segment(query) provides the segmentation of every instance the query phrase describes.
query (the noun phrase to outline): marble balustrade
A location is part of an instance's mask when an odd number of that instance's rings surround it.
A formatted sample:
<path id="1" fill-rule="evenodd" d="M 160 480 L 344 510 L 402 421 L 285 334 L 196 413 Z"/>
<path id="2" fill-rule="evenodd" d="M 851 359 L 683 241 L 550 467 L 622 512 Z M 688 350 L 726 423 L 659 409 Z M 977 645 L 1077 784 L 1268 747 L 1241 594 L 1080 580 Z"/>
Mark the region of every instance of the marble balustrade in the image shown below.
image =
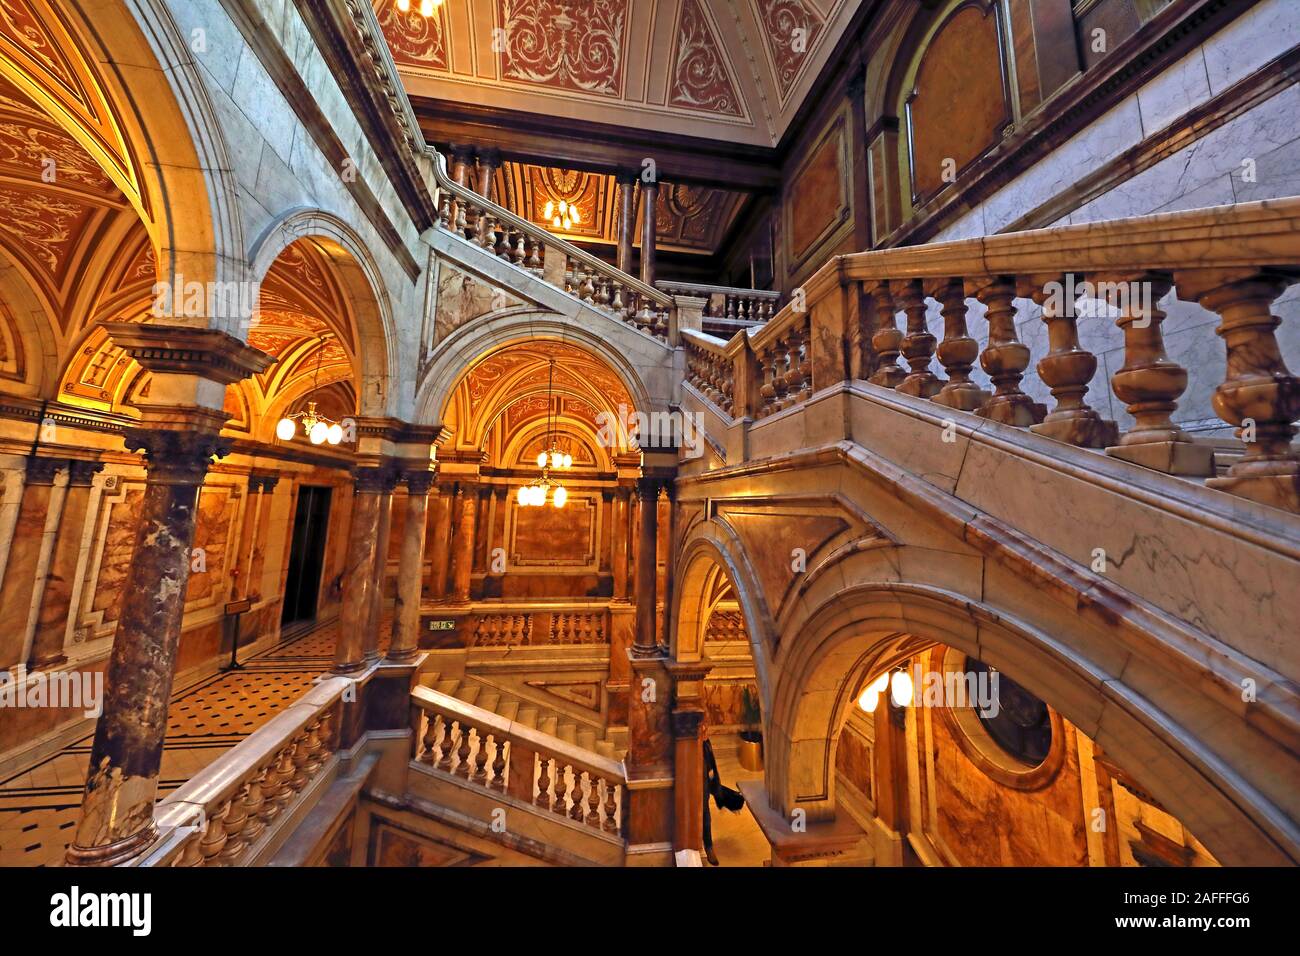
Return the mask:
<path id="1" fill-rule="evenodd" d="M 427 687 L 416 687 L 411 696 L 413 727 L 413 763 L 460 780 L 467 786 L 491 793 L 501 793 L 534 808 L 536 812 L 554 814 L 591 829 L 621 837 L 628 793 L 625 768 L 620 762 L 594 754 L 554 737 Z"/>
<path id="2" fill-rule="evenodd" d="M 855 378 L 1081 447 L 1094 449 L 1169 474 L 1205 479 L 1208 486 L 1293 512 L 1300 512 L 1300 456 L 1292 444 L 1300 411 L 1300 386 L 1281 353 L 1272 304 L 1300 274 L 1300 199 L 1283 199 L 839 256 L 822 268 L 790 303 L 761 328 L 741 330 L 729 342 L 684 329 L 688 382 L 732 419 L 768 417 L 807 399 L 815 391 Z M 1190 372 L 1165 354 L 1162 303 L 1171 292 L 1218 315 L 1227 371 L 1213 395 L 1214 412 L 1236 431 L 1244 453 L 1223 475 L 1215 475 L 1214 446 L 1193 440 L 1174 420 Z M 1110 373 L 1109 385 L 1133 422 L 1125 430 L 1092 407 L 1086 395 L 1098 369 L 1098 358 L 1079 344 L 1080 321 L 1108 322 L 1123 345 L 1124 364 Z M 1036 356 L 1020 337 L 1032 307 L 1047 330 L 1047 351 Z M 1026 371 L 1035 359 L 1038 376 L 1051 388 L 1051 409 L 1021 390 Z M 941 340 L 927 330 L 926 314 L 932 299 L 944 319 Z M 979 343 L 968 332 L 968 318 L 979 314 L 988 326 L 986 341 Z M 970 379 L 976 362 L 991 383 L 987 390 Z"/>

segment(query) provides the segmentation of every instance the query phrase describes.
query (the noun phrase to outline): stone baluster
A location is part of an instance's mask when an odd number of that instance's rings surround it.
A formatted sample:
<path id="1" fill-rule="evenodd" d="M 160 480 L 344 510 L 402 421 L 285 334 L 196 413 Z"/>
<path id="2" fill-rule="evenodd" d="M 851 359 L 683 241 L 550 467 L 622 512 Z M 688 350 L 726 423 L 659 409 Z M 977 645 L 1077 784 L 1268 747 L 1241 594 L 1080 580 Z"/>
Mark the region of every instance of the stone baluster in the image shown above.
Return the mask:
<path id="1" fill-rule="evenodd" d="M 436 747 L 438 736 L 438 719 L 436 715 L 424 710 L 425 724 L 419 757 L 420 762 L 434 764 L 438 756 L 438 751 Z"/>
<path id="2" fill-rule="evenodd" d="M 907 316 L 907 331 L 901 345 L 903 355 L 911 370 L 897 387 L 897 391 L 923 398 L 931 398 L 939 392 L 944 384 L 929 370 L 936 346 L 936 339 L 929 331 L 926 323 L 927 309 L 923 288 L 919 279 L 899 283 L 898 303 Z"/>
<path id="3" fill-rule="evenodd" d="M 1221 317 L 1216 332 L 1223 340 L 1227 353 L 1225 380 L 1214 390 L 1213 405 L 1218 416 L 1233 427 L 1245 446 L 1244 456 L 1230 466 L 1225 477 L 1209 479 L 1209 486 L 1294 513 L 1300 512 L 1300 459 L 1291 444 L 1300 414 L 1300 384 L 1283 359 L 1275 332 L 1281 320 L 1271 312 L 1271 304 L 1294 278 L 1236 270 L 1178 274 L 1178 288 L 1183 297 L 1193 297 L 1204 307 Z"/>
<path id="4" fill-rule="evenodd" d="M 1031 356 L 1029 348 L 1018 340 L 1015 324 L 1015 285 L 1008 277 L 996 276 L 967 280 L 966 293 L 981 302 L 986 308 L 989 330 L 988 344 L 979 357 L 981 365 L 995 386 L 994 393 L 977 412 L 981 417 L 1017 427 L 1028 427 L 1042 420 L 1047 410 L 1021 391 L 1020 383 Z"/>
<path id="5" fill-rule="evenodd" d="M 227 844 L 226 817 L 231 807 L 231 801 L 227 800 L 221 806 L 217 813 L 209 817 L 200 842 L 200 850 L 202 857 L 202 866 L 216 865 L 215 861 Z"/>
<path id="6" fill-rule="evenodd" d="M 278 816 L 280 811 L 280 805 L 272 798 L 279 786 L 279 776 L 276 759 L 272 758 L 261 770 L 256 778 L 259 790 L 263 798 L 259 810 L 258 816 L 264 828 L 269 827 Z"/>
<path id="7" fill-rule="evenodd" d="M 451 216 L 451 196 L 449 191 L 441 189 L 439 203 L 439 226 L 444 229 L 449 229 Z"/>
<path id="8" fill-rule="evenodd" d="M 1213 453 L 1211 447 L 1197 444 L 1171 420 L 1179 397 L 1187 387 L 1188 371 L 1166 357 L 1162 329 L 1165 313 L 1155 304 L 1173 287 L 1170 277 L 1158 274 L 1135 274 L 1105 277 L 1088 276 L 1098 298 L 1119 314 L 1115 321 L 1124 334 L 1124 365 L 1111 377 L 1111 387 L 1136 422 L 1106 453 L 1166 473 L 1202 477 L 1213 474 Z"/>
<path id="9" fill-rule="evenodd" d="M 507 740 L 494 733 L 492 737 L 495 748 L 495 755 L 491 765 L 492 776 L 488 784 L 489 788 L 504 793 L 506 788 L 506 777 L 507 759 L 506 754 Z"/>
<path id="10" fill-rule="evenodd" d="M 474 758 L 475 767 L 472 777 L 473 781 L 483 787 L 488 787 L 489 781 L 487 773 L 488 753 L 488 738 L 481 731 L 478 735 L 478 748 Z"/>
<path id="11" fill-rule="evenodd" d="M 245 798 L 250 784 L 244 784 L 230 802 L 226 811 L 224 825 L 227 836 L 226 844 L 218 855 L 217 864 L 223 866 L 233 865 L 250 845 L 247 839 L 247 827 L 249 816 Z"/>
<path id="12" fill-rule="evenodd" d="M 440 744 L 440 755 L 437 764 L 437 768 L 447 773 L 451 773 L 454 759 L 453 753 L 454 745 L 453 723 L 450 718 L 439 715 L 438 719 L 441 723 L 443 732 Z"/>
<path id="13" fill-rule="evenodd" d="M 607 779 L 604 783 L 604 817 L 602 828 L 605 832 L 618 833 L 617 811 L 615 785 Z"/>
<path id="14" fill-rule="evenodd" d="M 589 773 L 588 780 L 587 811 L 583 822 L 588 826 L 600 830 L 601 822 L 600 812 L 601 802 L 600 788 L 604 781 Z"/>
<path id="15" fill-rule="evenodd" d="M 535 801 L 535 805 L 543 809 L 549 809 L 551 805 L 550 782 L 548 771 L 551 761 L 549 757 L 539 754 L 537 785 L 538 791 Z"/>
<path id="16" fill-rule="evenodd" d="M 1104 448 L 1115 444 L 1118 436 L 1116 424 L 1103 418 L 1087 404 L 1084 397 L 1097 367 L 1096 357 L 1080 346 L 1077 327 L 1073 276 L 1048 275 L 1022 278 L 1018 285 L 1019 296 L 1032 300 L 1042 308 L 1042 320 L 1048 329 L 1049 353 L 1036 364 L 1039 376 L 1050 388 L 1057 404 L 1041 423 L 1031 426 L 1031 431 L 1080 447 Z"/>
<path id="17" fill-rule="evenodd" d="M 906 377 L 906 373 L 897 363 L 902 347 L 903 333 L 897 326 L 896 307 L 890 283 L 886 281 L 880 281 L 871 288 L 872 304 L 876 319 L 870 344 L 876 357 L 876 368 L 867 380 L 871 383 L 889 388 L 896 388 Z"/>
<path id="18" fill-rule="evenodd" d="M 259 772 L 253 774 L 243 790 L 242 799 L 246 820 L 242 833 L 248 846 L 253 846 L 265 831 L 265 824 L 262 819 L 262 812 L 265 802 L 262 787 L 264 779 L 264 774 Z"/>
<path id="19" fill-rule="evenodd" d="M 555 813 L 562 815 L 567 815 L 567 808 L 566 796 L 568 789 L 568 768 L 560 764 L 557 759 L 556 764 L 557 769 L 555 776 L 554 798 L 551 809 Z"/>
<path id="20" fill-rule="evenodd" d="M 543 268 L 542 260 L 540 255 L 541 243 L 535 238 L 529 237 L 526 244 L 528 253 L 525 262 L 525 267 L 531 272 L 538 275 L 542 274 Z"/>
<path id="21" fill-rule="evenodd" d="M 472 749 L 471 733 L 473 729 L 462 720 L 458 722 L 459 730 L 459 746 L 457 752 L 456 774 L 468 780 L 470 779 L 472 770 L 470 758 Z"/>
<path id="22" fill-rule="evenodd" d="M 576 766 L 573 770 L 573 786 L 571 796 L 571 807 L 569 813 L 569 818 L 579 823 L 585 822 L 585 808 L 584 795 L 582 783 L 583 773 Z M 594 783 L 591 776 L 588 772 L 586 776 L 588 786 L 594 789 Z"/>
<path id="23" fill-rule="evenodd" d="M 969 378 L 979 352 L 978 343 L 968 333 L 966 321 L 967 317 L 966 293 L 961 280 L 953 278 L 933 280 L 926 291 L 940 303 L 944 324 L 944 335 L 937 347 L 937 355 L 949 378 L 933 399 L 936 403 L 964 411 L 975 411 L 988 400 L 990 394 Z"/>

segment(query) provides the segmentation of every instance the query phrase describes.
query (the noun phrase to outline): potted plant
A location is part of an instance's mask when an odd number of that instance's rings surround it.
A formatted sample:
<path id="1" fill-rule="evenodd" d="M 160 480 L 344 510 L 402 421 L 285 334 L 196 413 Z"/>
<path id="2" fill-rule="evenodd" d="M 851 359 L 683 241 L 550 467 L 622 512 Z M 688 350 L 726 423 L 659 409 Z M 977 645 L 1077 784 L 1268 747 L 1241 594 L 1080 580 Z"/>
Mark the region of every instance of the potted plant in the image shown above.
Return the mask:
<path id="1" fill-rule="evenodd" d="M 743 689 L 741 712 L 741 721 L 744 728 L 740 733 L 739 762 L 744 769 L 754 772 L 763 771 L 762 731 L 761 712 L 757 692 L 747 684 Z"/>

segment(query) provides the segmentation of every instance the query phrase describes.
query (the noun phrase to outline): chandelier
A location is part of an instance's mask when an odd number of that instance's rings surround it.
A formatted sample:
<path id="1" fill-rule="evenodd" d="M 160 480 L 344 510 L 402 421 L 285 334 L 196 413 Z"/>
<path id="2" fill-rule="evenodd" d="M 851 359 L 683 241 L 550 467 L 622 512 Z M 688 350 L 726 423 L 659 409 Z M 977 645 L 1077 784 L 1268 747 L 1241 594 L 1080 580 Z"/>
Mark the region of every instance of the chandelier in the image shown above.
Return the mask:
<path id="1" fill-rule="evenodd" d="M 304 434 L 314 446 L 324 444 L 337 445 L 343 440 L 343 425 L 317 412 L 317 402 L 309 399 L 305 410 L 287 415 L 278 421 L 276 428 L 276 434 L 279 439 L 286 442 L 292 440 L 297 432 L 298 423 L 300 420 Z M 312 394 L 318 390 L 321 363 L 326 337 L 322 336 L 319 341 L 316 365 L 313 381 Z"/>
<path id="2" fill-rule="evenodd" d="M 544 506 L 549 499 L 554 508 L 563 508 L 567 501 L 567 492 L 564 486 L 550 476 L 551 470 L 562 471 L 572 468 L 572 454 L 561 452 L 557 445 L 555 433 L 552 426 L 554 406 L 553 383 L 555 359 L 551 358 L 548 373 L 548 411 L 547 432 L 550 439 L 550 449 L 537 454 L 537 466 L 542 469 L 542 474 L 535 482 L 518 488 L 517 501 L 520 506 Z"/>
<path id="3" fill-rule="evenodd" d="M 419 11 L 422 16 L 431 17 L 437 7 L 441 6 L 443 0 L 420 0 L 419 5 Z M 411 0 L 396 0 L 396 6 L 399 11 L 403 13 L 408 13 L 411 8 Z"/>
<path id="4" fill-rule="evenodd" d="M 571 204 L 566 200 L 561 199 L 558 204 L 553 200 L 548 200 L 543 212 L 543 218 L 550 222 L 554 228 L 570 231 L 575 224 L 581 224 L 582 220 L 576 204 Z"/>

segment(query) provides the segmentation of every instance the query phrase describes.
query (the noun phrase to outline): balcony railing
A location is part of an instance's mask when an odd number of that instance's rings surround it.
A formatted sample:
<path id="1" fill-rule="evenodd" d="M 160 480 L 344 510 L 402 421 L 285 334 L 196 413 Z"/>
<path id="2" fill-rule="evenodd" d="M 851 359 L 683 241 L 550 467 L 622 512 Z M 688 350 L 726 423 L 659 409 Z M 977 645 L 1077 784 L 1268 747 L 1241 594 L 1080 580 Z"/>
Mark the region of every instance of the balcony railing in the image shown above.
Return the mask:
<path id="1" fill-rule="evenodd" d="M 588 305 L 666 342 L 670 333 L 673 298 L 610 265 L 454 181 L 447 172 L 445 156 L 435 154 L 433 165 L 439 191 L 438 226 L 477 244 L 502 259 L 571 294 Z"/>
<path id="2" fill-rule="evenodd" d="M 471 636 L 471 647 L 530 647 L 580 645 L 608 645 L 610 632 L 609 609 L 607 604 L 579 603 L 540 606 L 536 603 L 500 602 L 493 601 L 474 604 L 466 620 L 466 630 Z"/>
<path id="3" fill-rule="evenodd" d="M 289 818 L 308 786 L 334 759 L 342 697 L 351 680 L 333 677 L 327 678 L 290 707 L 266 723 L 157 805 L 154 816 L 161 838 L 141 859 L 140 866 L 234 866 L 248 864 L 271 839 L 278 825 Z"/>
<path id="4" fill-rule="evenodd" d="M 764 324 L 774 316 L 779 308 L 781 296 L 779 292 L 660 280 L 656 284 L 657 289 L 674 296 L 690 296 L 707 300 L 702 312 L 704 332 L 728 339 L 738 330 Z"/>
<path id="5" fill-rule="evenodd" d="M 1221 317 L 1216 332 L 1226 348 L 1226 377 L 1214 392 L 1213 408 L 1222 420 L 1236 429 L 1246 451 L 1223 478 L 1210 478 L 1210 486 L 1292 511 L 1300 510 L 1296 489 L 1300 460 L 1290 444 L 1300 412 L 1300 381 L 1286 368 L 1270 303 L 1300 277 L 1300 199 L 1286 199 L 838 256 L 804 285 L 806 300 L 788 305 L 762 328 L 745 330 L 728 341 L 684 330 L 690 384 L 732 419 L 759 419 L 776 414 L 847 378 L 863 380 L 1081 447 L 1106 448 L 1112 455 L 1172 473 L 1209 478 L 1213 473 L 1212 447 L 1192 440 L 1170 419 L 1188 382 L 1188 371 L 1166 355 L 1161 326 L 1166 315 L 1156 304 L 1172 289 Z M 1087 404 L 1086 391 L 1097 367 L 1097 358 L 1079 344 L 1077 314 L 1097 315 L 1115 324 L 1125 361 L 1111 376 L 1111 387 L 1134 420 L 1124 433 Z M 1054 399 L 1050 410 L 1023 392 L 1020 384 L 1033 356 L 1017 333 L 1018 298 L 1038 304 L 1049 343 L 1036 368 Z M 974 299 L 985 307 L 989 333 L 983 347 L 967 331 L 968 302 Z M 927 297 L 936 301 L 944 322 L 941 340 L 927 329 Z M 970 379 L 976 360 L 992 381 L 991 392 Z M 930 370 L 936 356 L 945 377 Z"/>
<path id="6" fill-rule="evenodd" d="M 412 692 L 413 760 L 433 771 L 455 778 L 470 788 L 489 794 L 504 794 L 533 808 L 536 812 L 554 814 L 594 831 L 622 838 L 624 831 L 625 807 L 628 796 L 626 773 L 621 762 L 609 759 L 430 688 L 418 687 Z"/>

